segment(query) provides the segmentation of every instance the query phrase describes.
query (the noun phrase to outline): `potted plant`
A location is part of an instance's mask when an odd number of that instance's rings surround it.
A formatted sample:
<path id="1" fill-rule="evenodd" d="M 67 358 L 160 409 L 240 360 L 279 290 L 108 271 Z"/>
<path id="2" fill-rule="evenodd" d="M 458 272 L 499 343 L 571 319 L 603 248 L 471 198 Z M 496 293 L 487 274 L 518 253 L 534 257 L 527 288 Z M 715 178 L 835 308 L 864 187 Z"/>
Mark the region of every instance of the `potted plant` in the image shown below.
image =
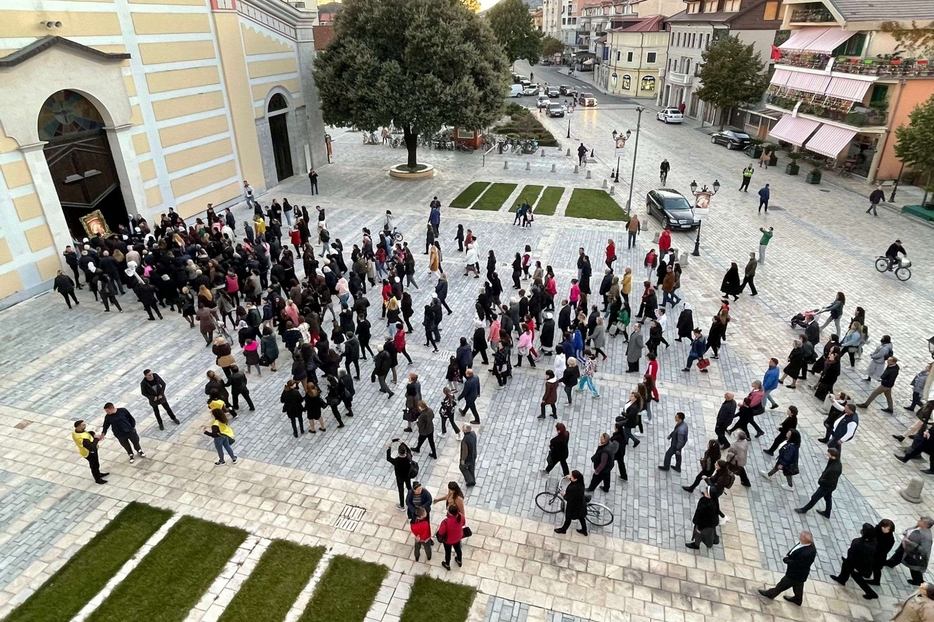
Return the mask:
<path id="1" fill-rule="evenodd" d="M 785 173 L 789 175 L 798 175 L 799 171 L 799 167 L 797 162 L 800 157 L 800 152 L 796 152 L 792 151 L 788 156 L 791 161 L 785 168 Z"/>
<path id="2" fill-rule="evenodd" d="M 777 146 L 770 143 L 763 144 L 763 149 L 769 154 L 770 158 L 769 162 L 769 166 L 776 166 L 778 163 Z"/>
<path id="3" fill-rule="evenodd" d="M 752 138 L 750 144 L 744 149 L 744 153 L 750 157 L 754 159 L 758 159 L 761 155 L 763 150 L 762 145 L 764 141 L 759 138 Z"/>
<path id="4" fill-rule="evenodd" d="M 815 165 L 806 176 L 806 183 L 811 184 L 819 184 L 821 180 L 822 173 L 820 167 Z"/>

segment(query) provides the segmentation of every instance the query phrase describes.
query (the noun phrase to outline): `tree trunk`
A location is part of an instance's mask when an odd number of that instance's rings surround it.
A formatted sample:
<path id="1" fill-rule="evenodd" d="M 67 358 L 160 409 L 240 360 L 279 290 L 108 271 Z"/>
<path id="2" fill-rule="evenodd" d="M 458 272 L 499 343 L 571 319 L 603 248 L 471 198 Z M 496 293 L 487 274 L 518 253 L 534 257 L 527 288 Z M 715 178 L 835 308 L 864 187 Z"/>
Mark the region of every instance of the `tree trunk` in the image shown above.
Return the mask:
<path id="1" fill-rule="evenodd" d="M 407 166 L 414 172 L 417 165 L 417 157 L 418 135 L 412 131 L 410 126 L 403 126 L 403 132 L 404 140 L 408 155 L 408 159 Z"/>

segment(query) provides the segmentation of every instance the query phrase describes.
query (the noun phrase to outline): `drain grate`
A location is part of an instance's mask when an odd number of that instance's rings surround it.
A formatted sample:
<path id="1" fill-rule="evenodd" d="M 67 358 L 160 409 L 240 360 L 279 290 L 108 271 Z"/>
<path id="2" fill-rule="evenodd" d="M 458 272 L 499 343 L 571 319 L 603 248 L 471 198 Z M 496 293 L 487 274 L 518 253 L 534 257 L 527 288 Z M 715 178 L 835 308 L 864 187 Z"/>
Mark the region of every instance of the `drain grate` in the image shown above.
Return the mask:
<path id="1" fill-rule="evenodd" d="M 339 529 L 354 532 L 360 523 L 367 509 L 361 507 L 350 505 L 345 505 L 338 517 L 333 526 Z"/>

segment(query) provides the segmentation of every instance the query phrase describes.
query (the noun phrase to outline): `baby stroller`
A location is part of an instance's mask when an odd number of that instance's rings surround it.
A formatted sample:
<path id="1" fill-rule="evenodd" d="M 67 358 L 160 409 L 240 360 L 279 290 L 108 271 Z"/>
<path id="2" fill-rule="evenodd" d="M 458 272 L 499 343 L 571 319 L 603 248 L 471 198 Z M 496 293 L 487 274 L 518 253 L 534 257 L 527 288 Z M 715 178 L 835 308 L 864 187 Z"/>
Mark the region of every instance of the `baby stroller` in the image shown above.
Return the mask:
<path id="1" fill-rule="evenodd" d="M 824 311 L 824 309 L 818 308 L 798 313 L 790 319 L 790 325 L 792 329 L 799 327 L 804 328 L 820 314 Z"/>

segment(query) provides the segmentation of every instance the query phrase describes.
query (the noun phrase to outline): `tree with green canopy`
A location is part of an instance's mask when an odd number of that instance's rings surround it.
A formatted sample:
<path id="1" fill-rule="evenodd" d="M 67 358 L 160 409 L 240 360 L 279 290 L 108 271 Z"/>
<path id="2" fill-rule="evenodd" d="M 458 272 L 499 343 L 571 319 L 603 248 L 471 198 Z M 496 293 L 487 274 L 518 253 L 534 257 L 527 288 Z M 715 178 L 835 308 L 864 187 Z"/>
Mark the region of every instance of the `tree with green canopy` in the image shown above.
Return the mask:
<path id="1" fill-rule="evenodd" d="M 768 78 L 763 72 L 764 65 L 758 52 L 754 51 L 753 45 L 744 45 L 738 38 L 724 35 L 711 44 L 702 54 L 703 63 L 698 76 L 703 84 L 694 92 L 700 99 L 727 112 L 734 107 L 756 103 L 760 100 L 768 85 Z M 723 129 L 723 117 L 721 116 L 719 128 Z"/>
<path id="2" fill-rule="evenodd" d="M 488 11 L 487 18 L 496 37 L 505 50 L 510 63 L 523 59 L 534 65 L 539 61 L 541 54 L 541 34 L 535 29 L 532 16 L 527 5 L 523 0 L 501 0 Z"/>

